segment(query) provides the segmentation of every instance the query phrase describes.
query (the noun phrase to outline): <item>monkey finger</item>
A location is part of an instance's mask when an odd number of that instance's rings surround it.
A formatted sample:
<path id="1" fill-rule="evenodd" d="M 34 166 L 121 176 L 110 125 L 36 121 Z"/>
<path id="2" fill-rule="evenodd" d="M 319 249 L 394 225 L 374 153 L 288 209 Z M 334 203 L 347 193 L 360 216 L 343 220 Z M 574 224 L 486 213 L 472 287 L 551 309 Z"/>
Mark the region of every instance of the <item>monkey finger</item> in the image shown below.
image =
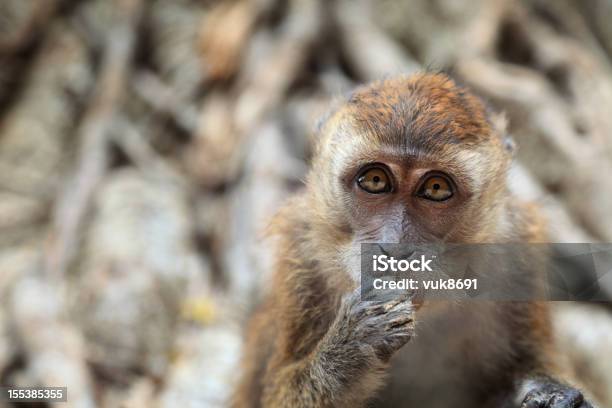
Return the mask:
<path id="1" fill-rule="evenodd" d="M 384 341 L 383 341 L 375 347 L 377 356 L 383 361 L 388 361 L 392 355 L 409 341 L 412 337 L 411 333 L 401 332 L 391 334 L 385 337 Z"/>
<path id="2" fill-rule="evenodd" d="M 415 307 L 411 300 L 406 300 L 395 304 L 390 310 L 389 308 L 388 312 L 396 312 L 411 313 L 415 311 Z"/>
<path id="3" fill-rule="evenodd" d="M 414 308 L 410 301 L 400 301 L 397 299 L 391 302 L 374 304 L 364 304 L 363 307 L 357 309 L 353 314 L 355 320 L 361 320 L 374 317 L 380 317 L 380 321 L 389 321 L 389 319 L 412 319 Z"/>
<path id="4" fill-rule="evenodd" d="M 412 325 L 414 321 L 410 316 L 403 315 L 397 317 L 392 320 L 389 321 L 386 326 L 387 331 L 394 329 L 400 329 L 411 328 Z"/>
<path id="5" fill-rule="evenodd" d="M 361 309 L 362 313 L 360 313 L 361 318 L 362 317 L 380 315 L 384 314 L 387 310 L 387 308 L 386 304 L 364 304 L 362 308 Z"/>
<path id="6" fill-rule="evenodd" d="M 369 316 L 383 314 L 394 308 L 398 305 L 406 301 L 406 297 L 398 294 L 386 293 L 382 297 L 375 300 L 364 300 L 359 304 L 354 306 L 355 313 L 353 314 L 360 316 Z"/>

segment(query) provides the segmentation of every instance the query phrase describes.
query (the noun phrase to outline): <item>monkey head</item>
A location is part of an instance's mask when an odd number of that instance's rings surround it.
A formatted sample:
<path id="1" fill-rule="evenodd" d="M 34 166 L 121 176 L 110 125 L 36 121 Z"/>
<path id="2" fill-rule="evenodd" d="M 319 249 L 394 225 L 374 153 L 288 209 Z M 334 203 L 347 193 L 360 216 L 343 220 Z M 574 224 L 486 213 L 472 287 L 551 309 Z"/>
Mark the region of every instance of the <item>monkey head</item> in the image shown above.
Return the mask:
<path id="1" fill-rule="evenodd" d="M 323 122 L 307 182 L 310 218 L 321 238 L 330 240 L 330 246 L 338 249 L 338 245 L 351 245 L 367 242 L 399 243 L 450 242 L 472 243 L 479 242 L 493 242 L 503 234 L 507 199 L 506 177 L 512 154 L 506 142 L 503 126 L 496 124 L 481 100 L 443 74 L 419 74 L 380 81 L 358 89 Z"/>

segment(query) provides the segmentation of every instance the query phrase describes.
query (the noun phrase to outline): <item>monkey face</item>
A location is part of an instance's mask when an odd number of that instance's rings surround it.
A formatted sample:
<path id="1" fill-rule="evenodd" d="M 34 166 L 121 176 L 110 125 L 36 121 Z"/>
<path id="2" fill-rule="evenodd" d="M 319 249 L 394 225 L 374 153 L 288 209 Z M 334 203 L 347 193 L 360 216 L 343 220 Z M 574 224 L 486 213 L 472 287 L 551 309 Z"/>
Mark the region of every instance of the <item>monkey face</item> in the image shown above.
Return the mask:
<path id="1" fill-rule="evenodd" d="M 456 217 L 471 194 L 460 175 L 455 174 L 447 168 L 433 164 L 408 165 L 405 160 L 382 155 L 379 162 L 369 163 L 359 167 L 347 169 L 342 181 L 351 198 L 347 201 L 352 223 L 355 227 L 356 241 L 401 242 L 417 243 L 446 236 L 453 223 L 448 217 Z M 416 164 L 416 160 L 411 160 L 412 164 Z"/>
<path id="2" fill-rule="evenodd" d="M 326 222 L 347 233 L 351 242 L 417 243 L 443 241 L 452 242 L 487 242 L 487 235 L 494 236 L 493 228 L 500 223 L 495 220 L 504 204 L 506 192 L 506 174 L 511 157 L 504 145 L 501 131 L 493 126 L 481 101 L 443 75 L 426 74 L 382 81 L 356 91 L 344 105 L 324 124 L 308 185 L 316 199 L 315 205 Z"/>

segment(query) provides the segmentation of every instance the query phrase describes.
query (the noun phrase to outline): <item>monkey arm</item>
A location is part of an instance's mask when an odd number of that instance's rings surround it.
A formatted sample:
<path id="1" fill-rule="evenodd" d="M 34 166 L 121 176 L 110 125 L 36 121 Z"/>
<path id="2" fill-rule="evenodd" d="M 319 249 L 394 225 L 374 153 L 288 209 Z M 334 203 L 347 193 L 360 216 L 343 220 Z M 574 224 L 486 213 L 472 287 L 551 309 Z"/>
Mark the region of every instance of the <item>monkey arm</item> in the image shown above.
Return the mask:
<path id="1" fill-rule="evenodd" d="M 528 336 L 521 338 L 521 342 L 517 343 L 514 348 L 521 355 L 522 369 L 517 372 L 513 386 L 508 395 L 502 398 L 503 402 L 490 405 L 493 406 L 507 408 L 534 408 L 538 407 L 547 408 L 594 408 L 593 401 L 588 401 L 581 391 L 559 379 L 566 379 L 568 374 L 559 360 L 553 342 L 549 316 L 548 304 L 544 302 L 534 302 L 528 303 L 518 302 L 504 305 L 508 310 L 512 310 L 512 314 L 523 316 L 523 323 L 528 323 L 527 327 L 522 329 L 523 334 L 528 332 Z"/>
<path id="2" fill-rule="evenodd" d="M 326 350 L 318 350 L 306 358 L 277 367 L 272 365 L 268 374 L 263 396 L 263 407 L 330 407 L 361 406 L 370 398 L 378 387 L 380 374 L 375 374 L 377 369 L 384 370 L 384 364 L 371 362 L 372 367 L 368 370 L 368 360 L 357 350 L 354 354 L 345 348 L 335 350 L 331 348 Z"/>
<path id="3" fill-rule="evenodd" d="M 270 362 L 264 380 L 263 407 L 323 407 L 362 406 L 371 398 L 382 383 L 390 356 L 408 341 L 413 331 L 413 308 L 407 297 L 402 298 L 396 297 L 382 301 L 361 301 L 359 288 L 343 299 L 337 314 L 329 328 L 310 353 L 303 358 L 291 360 L 291 356 L 296 354 L 287 350 L 282 338 Z"/>

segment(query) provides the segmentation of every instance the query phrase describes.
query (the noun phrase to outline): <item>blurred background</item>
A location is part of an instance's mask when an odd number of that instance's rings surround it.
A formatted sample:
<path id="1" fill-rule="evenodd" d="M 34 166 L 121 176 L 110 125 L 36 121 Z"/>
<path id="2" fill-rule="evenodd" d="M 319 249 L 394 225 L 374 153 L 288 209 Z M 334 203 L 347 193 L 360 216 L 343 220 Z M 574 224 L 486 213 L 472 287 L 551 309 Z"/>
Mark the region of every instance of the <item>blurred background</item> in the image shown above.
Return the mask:
<path id="1" fill-rule="evenodd" d="M 552 242 L 612 242 L 612 2 L 608 0 L 371 0 L 237 0 L 233 1 L 163 0 L 0 0 L 0 385 L 68 386 L 70 407 L 222 407 L 239 372 L 242 326 L 270 276 L 270 243 L 262 239 L 262 229 L 286 197 L 300 187 L 309 162 L 312 130 L 331 102 L 360 84 L 380 77 L 426 69 L 447 70 L 507 115 L 511 132 L 519 147 L 511 183 L 518 196 L 539 202 L 551 224 Z M 612 309 L 585 305 L 562 305 L 555 314 L 561 341 L 572 354 L 594 349 L 600 358 L 584 361 L 581 374 L 612 391 Z M 600 398 L 612 405 L 612 397 L 601 394 Z"/>

